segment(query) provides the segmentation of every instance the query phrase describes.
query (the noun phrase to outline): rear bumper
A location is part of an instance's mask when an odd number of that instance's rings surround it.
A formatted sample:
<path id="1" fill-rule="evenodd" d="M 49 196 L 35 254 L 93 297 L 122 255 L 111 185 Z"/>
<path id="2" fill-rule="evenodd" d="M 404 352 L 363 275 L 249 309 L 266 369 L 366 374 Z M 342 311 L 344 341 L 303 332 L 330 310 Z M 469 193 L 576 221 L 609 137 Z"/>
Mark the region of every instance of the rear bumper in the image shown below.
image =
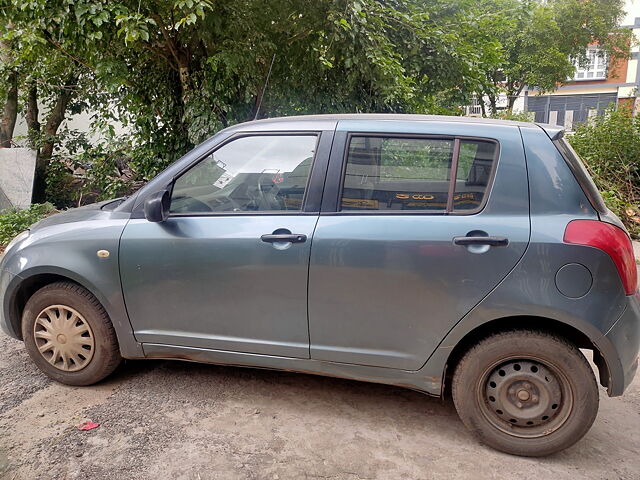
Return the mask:
<path id="1" fill-rule="evenodd" d="M 638 368 L 640 345 L 640 293 L 636 292 L 636 294 L 628 297 L 626 309 L 620 317 L 607 333 L 606 337 L 612 345 L 617 358 L 605 358 L 609 367 L 611 377 L 608 392 L 610 396 L 620 396 L 632 381 Z"/>

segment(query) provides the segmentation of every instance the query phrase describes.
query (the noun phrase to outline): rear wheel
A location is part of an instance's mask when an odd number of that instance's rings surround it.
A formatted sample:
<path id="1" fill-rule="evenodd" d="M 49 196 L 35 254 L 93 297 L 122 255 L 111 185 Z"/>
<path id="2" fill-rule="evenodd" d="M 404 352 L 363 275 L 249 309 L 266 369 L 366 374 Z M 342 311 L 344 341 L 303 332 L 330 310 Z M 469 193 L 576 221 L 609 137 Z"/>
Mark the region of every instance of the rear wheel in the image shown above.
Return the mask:
<path id="1" fill-rule="evenodd" d="M 546 333 L 520 330 L 497 334 L 483 340 L 466 353 L 458 365 L 454 375 L 452 392 L 455 405 L 462 421 L 482 442 L 504 452 L 526 456 L 544 456 L 564 449 L 572 445 L 584 436 L 596 418 L 599 400 L 597 384 L 593 372 L 585 358 L 576 347 L 557 337 Z"/>
<path id="2" fill-rule="evenodd" d="M 31 358 L 42 371 L 50 377 L 62 383 L 73 385 L 89 385 L 97 382 L 109 375 L 119 364 L 121 360 L 115 331 L 104 309 L 92 294 L 78 285 L 70 282 L 59 282 L 46 286 L 39 290 L 30 298 L 25 307 L 22 319 L 22 332 L 26 348 Z"/>

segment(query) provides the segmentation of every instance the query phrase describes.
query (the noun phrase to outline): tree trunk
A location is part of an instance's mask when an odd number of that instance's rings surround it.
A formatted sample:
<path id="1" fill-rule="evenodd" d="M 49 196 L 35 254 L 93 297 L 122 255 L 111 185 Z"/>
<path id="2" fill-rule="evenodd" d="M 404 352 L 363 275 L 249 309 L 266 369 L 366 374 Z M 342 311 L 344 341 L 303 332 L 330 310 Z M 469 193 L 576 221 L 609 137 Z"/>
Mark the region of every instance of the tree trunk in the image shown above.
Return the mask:
<path id="1" fill-rule="evenodd" d="M 0 148 L 10 148 L 17 119 L 18 103 L 18 88 L 17 83 L 18 77 L 17 72 L 13 71 L 9 75 L 8 82 L 10 86 L 7 95 L 0 124 Z"/>
<path id="2" fill-rule="evenodd" d="M 493 95 L 489 95 L 489 97 L 491 108 L 491 114 L 495 116 L 497 113 L 497 106 L 496 96 L 492 94 Z"/>
<path id="3" fill-rule="evenodd" d="M 0 148 L 7 147 L 11 147 L 11 143 L 17 119 L 18 103 L 18 75 L 16 70 L 12 69 L 8 75 L 7 82 L 9 86 L 0 122 Z M 11 47 L 6 41 L 0 41 L 0 60 L 5 64 L 11 64 L 13 60 L 11 53 Z M 10 22 L 7 26 L 9 30 L 12 26 Z"/>
<path id="4" fill-rule="evenodd" d="M 185 105 L 188 101 L 188 96 L 191 89 L 190 80 L 190 71 L 189 58 L 185 55 L 180 55 L 178 66 L 179 76 L 181 88 L 183 102 Z"/>
<path id="5" fill-rule="evenodd" d="M 524 88 L 524 85 L 520 86 L 515 89 L 509 89 L 508 92 L 508 103 L 507 108 L 509 113 L 512 113 L 515 102 Z"/>
<path id="6" fill-rule="evenodd" d="M 60 125 L 64 121 L 67 107 L 75 92 L 77 77 L 71 74 L 67 79 L 61 89 L 57 99 L 49 114 L 49 117 L 44 128 L 44 141 L 40 150 L 36 163 L 36 169 L 34 182 L 33 199 L 33 203 L 43 203 L 46 199 L 45 191 L 46 189 L 46 171 L 52 157 L 56 141 L 55 136 Z"/>
<path id="7" fill-rule="evenodd" d="M 32 83 L 29 88 L 28 93 L 26 112 L 25 111 L 26 122 L 28 129 L 28 134 L 29 146 L 34 149 L 37 149 L 38 138 L 40 134 L 41 126 L 38 119 L 39 111 L 37 100 L 38 93 L 36 84 Z"/>

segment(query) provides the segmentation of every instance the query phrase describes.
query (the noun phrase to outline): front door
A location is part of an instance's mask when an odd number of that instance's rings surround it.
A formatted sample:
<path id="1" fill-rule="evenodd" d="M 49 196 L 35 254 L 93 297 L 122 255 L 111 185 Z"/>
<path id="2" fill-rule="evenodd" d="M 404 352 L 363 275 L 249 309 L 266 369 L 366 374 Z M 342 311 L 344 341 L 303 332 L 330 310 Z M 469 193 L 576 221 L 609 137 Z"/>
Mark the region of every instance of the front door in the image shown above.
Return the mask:
<path id="1" fill-rule="evenodd" d="M 170 217 L 162 223 L 152 223 L 142 219 L 130 220 L 121 238 L 120 263 L 124 296 L 136 339 L 140 342 L 303 358 L 308 358 L 307 281 L 311 240 L 318 217 L 317 213 L 304 211 L 308 182 L 320 135 L 312 133 L 295 134 L 255 134 L 233 137 L 178 177 L 173 184 Z"/>
<path id="2" fill-rule="evenodd" d="M 522 143 L 517 127 L 441 122 L 382 122 L 374 123 L 346 121 L 338 123 L 321 216 L 314 236 L 309 279 L 309 315 L 311 359 L 418 371 L 450 329 L 505 277 L 523 255 L 529 240 L 529 213 L 527 178 Z M 334 185 L 336 194 L 331 198 L 329 185 Z"/>

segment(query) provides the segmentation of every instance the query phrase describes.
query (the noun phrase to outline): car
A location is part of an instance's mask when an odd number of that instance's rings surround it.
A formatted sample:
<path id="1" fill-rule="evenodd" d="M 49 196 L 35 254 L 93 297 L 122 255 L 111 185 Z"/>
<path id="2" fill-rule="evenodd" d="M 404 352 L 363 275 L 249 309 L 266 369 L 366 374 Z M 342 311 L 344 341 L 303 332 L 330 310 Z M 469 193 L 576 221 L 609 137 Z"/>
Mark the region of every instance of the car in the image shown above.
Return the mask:
<path id="1" fill-rule="evenodd" d="M 407 387 L 434 396 L 451 396 L 462 421 L 480 441 L 505 453 L 541 457 L 571 446 L 586 434 L 597 416 L 599 391 L 593 369 L 581 349 L 591 351 L 600 381 L 610 396 L 621 396 L 637 371 L 640 342 L 640 315 L 637 273 L 630 237 L 619 219 L 607 208 L 590 177 L 558 126 L 460 117 L 383 114 L 343 114 L 276 118 L 248 122 L 224 129 L 167 168 L 132 196 L 69 210 L 40 221 L 12 241 L 0 265 L 1 329 L 23 342 L 34 363 L 49 377 L 69 385 L 91 385 L 112 373 L 123 359 L 173 359 L 304 372 Z"/>

